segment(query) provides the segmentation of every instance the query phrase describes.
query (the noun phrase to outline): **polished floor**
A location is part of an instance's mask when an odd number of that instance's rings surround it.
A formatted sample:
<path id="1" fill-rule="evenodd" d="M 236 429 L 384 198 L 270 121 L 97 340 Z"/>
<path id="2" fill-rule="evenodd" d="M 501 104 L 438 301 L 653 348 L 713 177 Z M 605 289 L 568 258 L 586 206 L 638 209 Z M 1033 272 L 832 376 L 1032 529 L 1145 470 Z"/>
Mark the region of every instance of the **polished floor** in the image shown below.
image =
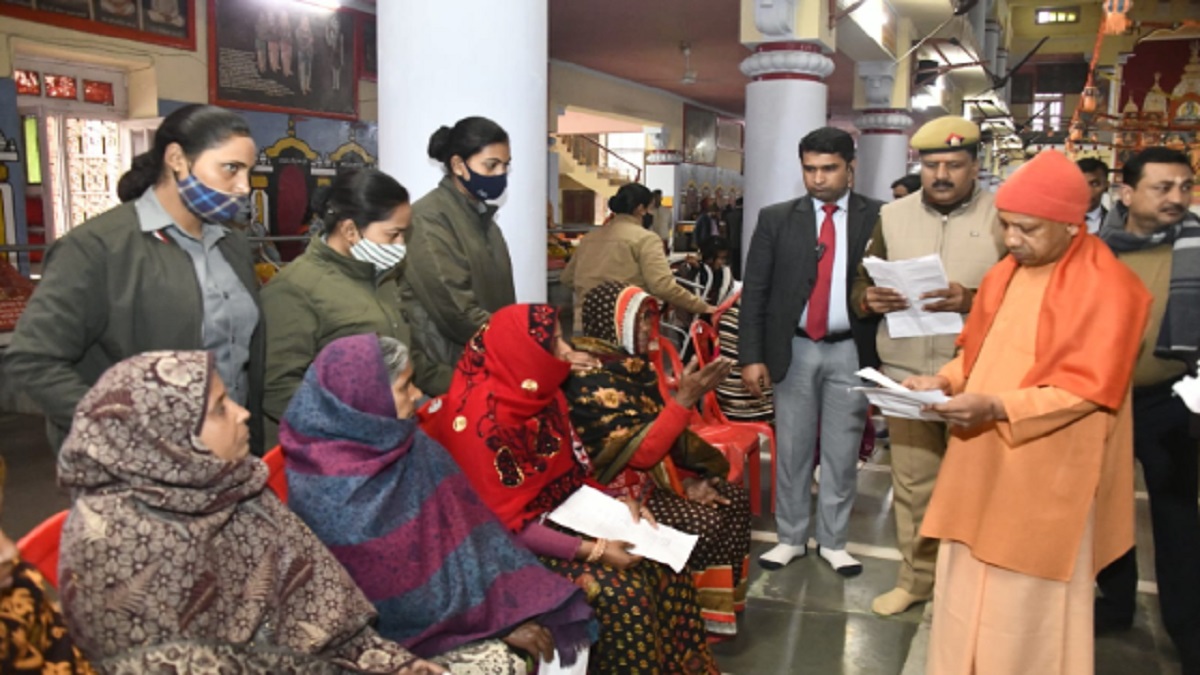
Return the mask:
<path id="1" fill-rule="evenodd" d="M 752 565 L 749 606 L 740 623 L 740 636 L 714 647 L 723 671 L 730 674 L 915 675 L 922 673 L 928 625 L 923 623 L 924 607 L 918 607 L 896 617 L 880 618 L 868 609 L 873 596 L 893 586 L 898 560 L 890 511 L 891 491 L 887 449 L 881 448 L 859 474 L 859 493 L 851 523 L 850 550 L 864 562 L 864 574 L 850 580 L 841 578 L 815 555 L 795 562 L 780 571 L 768 573 Z M 67 504 L 67 498 L 55 486 L 53 458 L 45 442 L 40 417 L 0 413 L 0 454 L 8 461 L 9 473 L 4 499 L 3 527 L 14 539 Z M 1137 505 L 1143 593 L 1139 597 L 1140 608 L 1133 630 L 1096 640 L 1096 674 L 1101 675 L 1177 675 L 1181 670 L 1161 624 L 1154 586 L 1148 508 L 1142 492 Z M 766 517 L 755 519 L 753 555 L 757 556 L 775 542 L 773 519 Z"/>

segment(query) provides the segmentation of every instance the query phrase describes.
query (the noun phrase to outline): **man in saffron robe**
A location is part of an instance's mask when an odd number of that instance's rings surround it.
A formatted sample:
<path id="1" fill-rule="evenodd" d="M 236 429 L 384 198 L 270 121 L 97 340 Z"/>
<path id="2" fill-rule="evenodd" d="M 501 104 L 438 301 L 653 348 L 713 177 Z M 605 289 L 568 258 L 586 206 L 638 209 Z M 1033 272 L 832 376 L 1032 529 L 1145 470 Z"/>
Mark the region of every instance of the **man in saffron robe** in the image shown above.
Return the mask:
<path id="1" fill-rule="evenodd" d="M 1083 675 L 1094 672 L 1092 618 L 1095 572 L 1127 551 L 1133 540 L 1134 513 L 1130 381 L 1151 299 L 1144 286 L 1084 224 L 1090 195 L 1083 174 L 1064 154 L 1046 150 L 1018 170 L 997 192 L 996 201 L 1009 254 L 985 276 L 959 342 L 960 353 L 937 374 L 905 380 L 912 389 L 941 389 L 954 398 L 931 408 L 949 421 L 954 432 L 920 533 L 940 540 L 927 674 Z"/>

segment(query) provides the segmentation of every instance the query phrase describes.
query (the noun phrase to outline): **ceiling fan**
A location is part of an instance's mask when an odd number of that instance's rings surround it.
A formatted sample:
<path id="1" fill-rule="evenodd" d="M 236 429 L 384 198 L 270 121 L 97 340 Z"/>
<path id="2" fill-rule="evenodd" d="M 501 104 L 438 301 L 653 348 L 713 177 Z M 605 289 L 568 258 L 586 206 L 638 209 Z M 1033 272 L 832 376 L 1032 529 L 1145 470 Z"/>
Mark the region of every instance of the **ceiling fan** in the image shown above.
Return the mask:
<path id="1" fill-rule="evenodd" d="M 691 85 L 696 83 L 698 79 L 697 73 L 691 66 L 690 58 L 691 56 L 691 44 L 685 41 L 680 43 L 680 50 L 683 56 L 684 62 L 684 71 L 679 83 L 686 85 Z"/>

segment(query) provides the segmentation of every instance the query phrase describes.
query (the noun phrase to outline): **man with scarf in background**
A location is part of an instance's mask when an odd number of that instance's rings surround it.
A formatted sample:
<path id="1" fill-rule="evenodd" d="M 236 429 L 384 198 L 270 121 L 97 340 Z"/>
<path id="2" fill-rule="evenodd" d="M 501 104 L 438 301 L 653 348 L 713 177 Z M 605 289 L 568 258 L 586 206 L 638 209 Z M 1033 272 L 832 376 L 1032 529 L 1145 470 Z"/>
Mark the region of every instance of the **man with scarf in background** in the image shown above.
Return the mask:
<path id="1" fill-rule="evenodd" d="M 954 398 L 931 407 L 951 424 L 952 434 L 920 535 L 941 540 L 938 554 L 927 674 L 1090 675 L 1094 672 L 1092 615 L 1095 571 L 1123 554 L 1133 543 L 1134 500 L 1130 382 L 1151 299 L 1143 285 L 1084 224 L 1090 195 L 1084 176 L 1071 160 L 1057 151 L 1044 151 L 1016 171 L 994 196 L 1009 253 L 984 276 L 959 342 L 960 353 L 934 376 L 916 376 L 904 381 L 911 389 L 940 389 Z"/>
<path id="2" fill-rule="evenodd" d="M 1164 626 L 1178 649 L 1186 674 L 1200 673 L 1200 511 L 1198 507 L 1198 441 L 1188 430 L 1191 416 L 1181 399 L 1172 393 L 1172 385 L 1196 367 L 1200 337 L 1200 220 L 1188 211 L 1194 184 L 1193 171 L 1185 154 L 1162 147 L 1147 148 L 1124 165 L 1119 203 L 1109 212 L 1100 232 L 1101 237 L 1153 294 L 1153 305 L 1133 374 L 1134 453 L 1141 464 L 1149 498 L 1154 545 L 1156 578 Z M 1138 574 L 1134 549 L 1099 574 L 1100 597 L 1096 600 L 1096 631 L 1125 630 L 1133 625 Z"/>

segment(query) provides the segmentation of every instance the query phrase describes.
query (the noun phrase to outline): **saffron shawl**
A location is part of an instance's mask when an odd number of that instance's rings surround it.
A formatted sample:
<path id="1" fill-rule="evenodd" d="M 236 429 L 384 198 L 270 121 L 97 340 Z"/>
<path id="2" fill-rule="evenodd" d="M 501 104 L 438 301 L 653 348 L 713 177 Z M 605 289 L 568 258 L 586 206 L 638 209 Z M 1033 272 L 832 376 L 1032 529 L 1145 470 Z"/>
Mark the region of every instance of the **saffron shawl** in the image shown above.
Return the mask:
<path id="1" fill-rule="evenodd" d="M 398 419 L 377 337 L 369 334 L 338 339 L 323 349 L 306 374 L 282 421 L 280 437 L 287 465 L 289 504 L 346 568 L 380 613 L 378 632 L 423 656 L 432 656 L 481 639 L 504 635 L 529 619 L 550 628 L 564 662 L 573 663 L 578 650 L 588 644 L 591 612 L 582 591 L 569 581 L 545 569 L 533 555 L 517 544 L 473 491 L 467 479 L 443 448 L 418 429 L 414 419 Z"/>
<path id="2" fill-rule="evenodd" d="M 123 672 L 355 672 L 393 673 L 416 658 L 397 644 L 379 637 L 370 626 L 376 612 L 348 575 L 310 530 L 264 487 L 268 469 L 253 455 L 232 462 L 216 457 L 199 439 L 214 371 L 211 356 L 205 352 L 145 352 L 110 367 L 78 405 L 70 432 L 59 458 L 59 483 L 71 490 L 75 501 L 63 531 L 60 562 L 61 594 L 70 634 L 101 673 L 121 667 Z"/>
<path id="3" fill-rule="evenodd" d="M 444 447 L 467 475 L 474 489 L 505 526 L 515 533 L 558 506 L 587 481 L 586 457 L 575 454 L 575 438 L 570 423 L 566 399 L 560 389 L 570 373 L 570 365 L 552 355 L 557 311 L 546 305 L 512 305 L 494 313 L 489 321 L 469 342 L 457 366 L 448 393 L 432 400 L 419 412 L 423 429 Z"/>
<path id="4" fill-rule="evenodd" d="M 1022 387 L 1052 386 L 1058 387 L 1110 410 L 1118 410 L 1127 396 L 1141 338 L 1148 319 L 1151 296 L 1137 276 L 1114 256 L 1107 246 L 1095 235 L 1082 232 L 1077 235 L 1053 271 L 1040 310 L 1036 343 L 1036 361 L 1023 380 Z M 1009 254 L 985 275 L 958 343 L 962 350 L 964 376 L 969 376 L 1018 264 Z M 1102 295 L 1095 292 L 1098 287 L 1110 290 Z"/>

